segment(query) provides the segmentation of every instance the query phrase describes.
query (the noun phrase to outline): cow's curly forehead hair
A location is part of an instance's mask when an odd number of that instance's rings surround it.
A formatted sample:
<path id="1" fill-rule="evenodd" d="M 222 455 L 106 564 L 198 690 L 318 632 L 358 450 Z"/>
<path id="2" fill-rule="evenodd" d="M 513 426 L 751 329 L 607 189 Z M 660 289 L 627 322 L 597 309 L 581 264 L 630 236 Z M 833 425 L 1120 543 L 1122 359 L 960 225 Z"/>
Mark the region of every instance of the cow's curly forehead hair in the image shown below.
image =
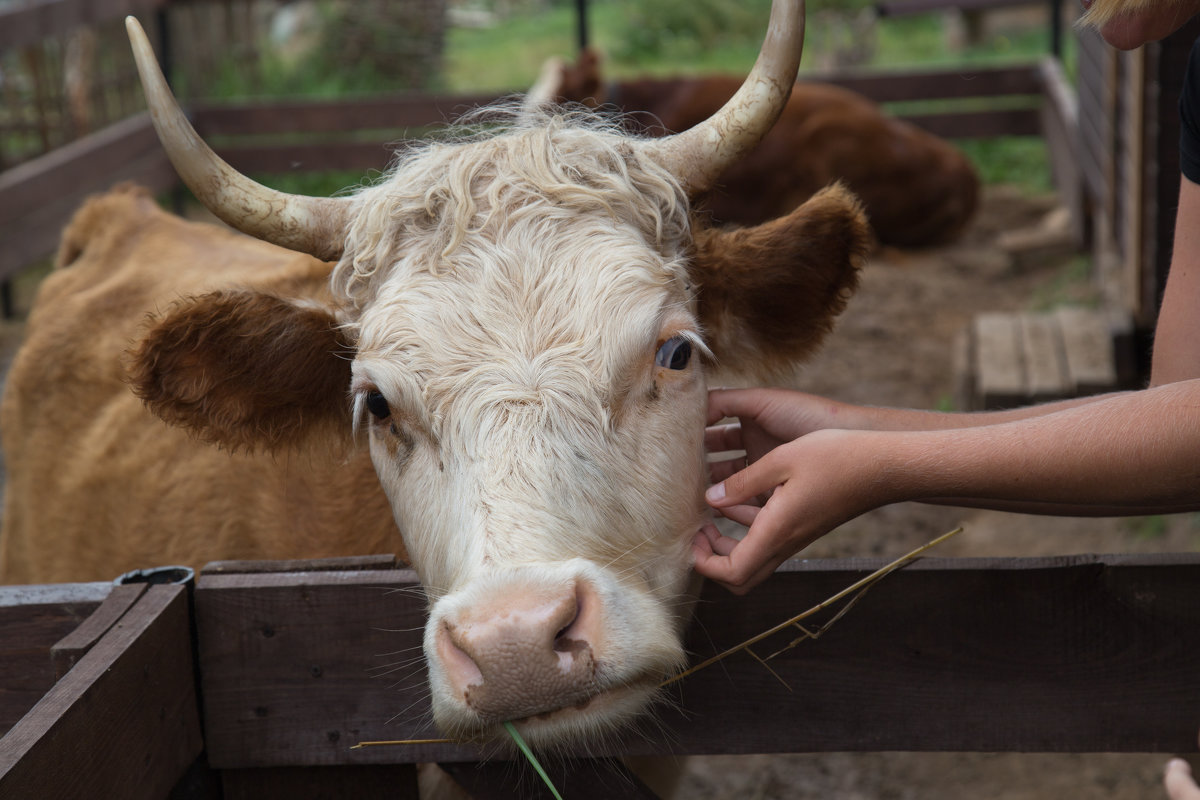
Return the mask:
<path id="1" fill-rule="evenodd" d="M 1179 0 L 1095 0 L 1092 4 L 1080 18 L 1078 24 L 1083 27 L 1099 28 L 1116 17 L 1137 12 L 1152 6 L 1163 6 L 1180 5 Z"/>
<path id="2" fill-rule="evenodd" d="M 418 263 L 436 275 L 451 268 L 454 254 L 471 238 L 484 248 L 517 227 L 566 225 L 586 214 L 639 230 L 646 246 L 670 261 L 690 239 L 689 202 L 677 178 L 647 156 L 617 123 L 586 112 L 545 112 L 512 106 L 483 108 L 489 128 L 483 133 L 420 144 L 405 153 L 383 179 L 355 195 L 355 212 L 341 260 L 334 271 L 333 288 L 355 316 L 374 299 L 382 282 L 399 262 Z"/>

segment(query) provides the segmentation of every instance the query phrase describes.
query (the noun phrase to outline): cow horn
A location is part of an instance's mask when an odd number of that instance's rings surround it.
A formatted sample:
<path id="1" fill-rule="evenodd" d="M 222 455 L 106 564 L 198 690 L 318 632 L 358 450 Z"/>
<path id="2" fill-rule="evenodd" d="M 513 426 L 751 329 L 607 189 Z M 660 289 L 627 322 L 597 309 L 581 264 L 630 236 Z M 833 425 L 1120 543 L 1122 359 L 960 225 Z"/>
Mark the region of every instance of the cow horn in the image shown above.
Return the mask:
<path id="1" fill-rule="evenodd" d="M 754 147 L 771 128 L 786 105 L 796 78 L 802 51 L 805 26 L 804 0 L 773 0 L 768 28 L 760 53 L 751 72 L 736 94 L 719 110 L 703 123 L 675 135 L 646 144 L 646 152 L 680 180 L 688 194 L 694 195 L 709 189 L 720 173 Z"/>
<path id="2" fill-rule="evenodd" d="M 161 142 L 178 174 L 199 200 L 221 219 L 240 231 L 290 249 L 308 253 L 324 260 L 337 260 L 342 252 L 348 220 L 349 200 L 340 198 L 315 198 L 284 193 L 266 187 L 239 173 L 212 151 L 191 126 L 172 94 L 159 67 L 152 48 L 140 24 L 131 16 L 126 18 L 127 30 L 153 122 Z"/>

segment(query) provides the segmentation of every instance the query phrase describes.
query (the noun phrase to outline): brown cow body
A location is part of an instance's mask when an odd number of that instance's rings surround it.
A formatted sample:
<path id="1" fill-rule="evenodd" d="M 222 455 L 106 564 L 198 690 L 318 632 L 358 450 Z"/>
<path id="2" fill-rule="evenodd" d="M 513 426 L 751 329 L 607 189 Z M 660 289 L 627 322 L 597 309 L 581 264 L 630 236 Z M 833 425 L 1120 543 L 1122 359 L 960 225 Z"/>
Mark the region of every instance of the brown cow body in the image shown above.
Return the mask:
<path id="1" fill-rule="evenodd" d="M 753 151 L 723 172 L 702 205 L 718 224 L 754 225 L 787 213 L 833 181 L 841 181 L 859 197 L 881 243 L 903 246 L 924 246 L 954 239 L 971 219 L 978 205 L 979 179 L 969 160 L 951 144 L 911 124 L 886 115 L 875 103 L 859 94 L 830 84 L 798 81 L 779 120 Z M 575 65 L 562 68 L 557 88 L 547 87 L 547 94 L 557 100 L 617 107 L 649 133 L 658 135 L 687 130 L 703 121 L 724 104 L 741 85 L 742 78 L 722 75 L 681 78 L 646 78 L 605 84 L 600 77 L 597 56 L 586 51 Z"/>
<path id="2" fill-rule="evenodd" d="M 63 238 L 58 269 L 43 282 L 28 327 L 28 336 L 8 375 L 0 420 L 9 467 L 0 551 L 0 575 L 9 583 L 97 580 L 131 569 L 173 564 L 199 565 L 214 559 L 315 557 L 370 553 L 403 553 L 403 545 L 365 447 L 351 453 L 325 436 L 322 445 L 278 452 L 231 452 L 197 443 L 191 435 L 156 418 L 129 389 L 121 358 L 152 312 L 165 310 L 182 297 L 233 284 L 289 296 L 328 297 L 329 263 L 207 225 L 187 222 L 161 211 L 146 193 L 129 189 L 94 199 L 79 212 Z"/>

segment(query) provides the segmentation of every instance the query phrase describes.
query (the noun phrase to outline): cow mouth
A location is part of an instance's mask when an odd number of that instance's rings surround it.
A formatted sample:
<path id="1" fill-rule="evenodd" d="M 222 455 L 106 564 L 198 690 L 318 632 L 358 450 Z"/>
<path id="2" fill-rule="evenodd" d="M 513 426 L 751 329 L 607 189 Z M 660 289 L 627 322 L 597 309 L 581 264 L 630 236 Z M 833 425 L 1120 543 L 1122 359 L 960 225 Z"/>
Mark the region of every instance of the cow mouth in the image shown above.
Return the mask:
<path id="1" fill-rule="evenodd" d="M 585 745 L 608 739 L 614 732 L 627 728 L 642 715 L 658 692 L 659 679 L 643 677 L 604 689 L 571 704 L 503 722 L 484 721 L 473 738 L 498 741 L 510 741 L 510 734 L 505 726 L 511 724 L 531 746 L 558 749 L 575 745 Z"/>

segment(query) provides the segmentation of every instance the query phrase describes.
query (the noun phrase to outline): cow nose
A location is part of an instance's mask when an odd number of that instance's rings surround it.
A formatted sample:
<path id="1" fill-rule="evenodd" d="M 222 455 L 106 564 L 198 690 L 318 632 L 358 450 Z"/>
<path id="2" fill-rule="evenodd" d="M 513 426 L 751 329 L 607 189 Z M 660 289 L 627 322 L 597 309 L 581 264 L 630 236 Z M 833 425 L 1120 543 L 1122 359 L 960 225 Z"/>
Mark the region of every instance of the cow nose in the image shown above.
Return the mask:
<path id="1" fill-rule="evenodd" d="M 444 619 L 437 633 L 437 651 L 452 691 L 486 721 L 497 722 L 523 718 L 569 706 L 583 704 L 597 691 L 595 641 L 600 612 L 598 599 L 587 583 L 580 581 L 551 592 L 539 587 L 507 587 L 487 600 Z"/>

